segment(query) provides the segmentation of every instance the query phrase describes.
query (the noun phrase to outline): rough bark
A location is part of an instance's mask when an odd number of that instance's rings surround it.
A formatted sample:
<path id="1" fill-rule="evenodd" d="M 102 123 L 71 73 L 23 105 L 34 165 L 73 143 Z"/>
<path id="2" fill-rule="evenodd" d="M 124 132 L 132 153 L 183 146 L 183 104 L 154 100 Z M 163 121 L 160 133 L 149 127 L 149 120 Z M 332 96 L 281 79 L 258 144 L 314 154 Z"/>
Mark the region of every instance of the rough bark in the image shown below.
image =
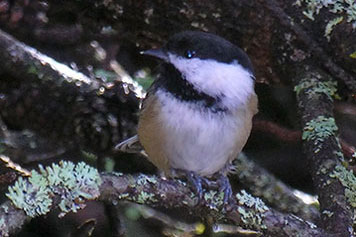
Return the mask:
<path id="1" fill-rule="evenodd" d="M 334 176 L 337 169 L 342 166 L 343 158 L 341 147 L 337 138 L 336 127 L 333 116 L 333 104 L 332 93 L 326 90 L 321 90 L 323 83 L 329 83 L 333 80 L 324 72 L 308 66 L 303 66 L 299 72 L 299 76 L 295 78 L 298 103 L 302 119 L 302 123 L 304 130 L 303 141 L 303 148 L 310 164 L 310 169 L 320 205 L 321 220 L 320 226 L 336 236 L 353 236 L 353 213 L 352 208 L 345 195 L 345 186 L 340 180 Z M 330 128 L 328 124 L 318 125 L 315 122 L 321 123 L 323 121 L 331 121 Z M 322 126 L 319 130 L 317 126 Z M 307 82 L 311 84 L 302 84 Z"/>
<path id="2" fill-rule="evenodd" d="M 238 204 L 230 204 L 224 207 L 221 196 L 219 200 L 219 195 L 205 196 L 204 200 L 197 205 L 197 200 L 185 183 L 159 178 L 155 176 L 149 176 L 141 175 L 135 176 L 111 173 L 113 174 L 101 174 L 103 182 L 100 188 L 100 200 L 117 205 L 118 201 L 126 200 L 155 207 L 173 208 L 177 208 L 186 210 L 193 215 L 203 217 L 209 216 L 217 222 L 221 220 L 226 219 L 236 225 L 252 229 L 266 236 L 311 236 L 326 237 L 330 235 L 318 228 L 313 224 L 302 220 L 293 215 L 282 214 L 272 209 L 265 207 L 263 203 L 255 204 L 250 204 L 244 198 L 245 204 L 242 200 L 235 202 Z M 0 217 L 6 221 L 5 226 L 1 231 L 10 234 L 16 233 L 28 219 L 23 211 L 14 208 L 9 201 L 1 205 L 0 212 Z"/>
<path id="3" fill-rule="evenodd" d="M 1 68 L 14 77 L 5 76 L 1 77 L 0 94 L 0 114 L 4 122 L 13 128 L 20 129 L 28 128 L 52 140 L 58 141 L 58 146 L 62 144 L 67 147 L 81 147 L 86 150 L 100 152 L 110 151 L 112 146 L 129 133 L 134 126 L 122 126 L 126 123 L 135 122 L 135 112 L 138 106 L 138 99 L 130 89 L 126 95 L 123 85 L 120 81 L 105 83 L 94 78 L 90 78 L 63 65 L 44 55 L 32 48 L 23 44 L 4 32 L 0 31 L 0 54 Z"/>

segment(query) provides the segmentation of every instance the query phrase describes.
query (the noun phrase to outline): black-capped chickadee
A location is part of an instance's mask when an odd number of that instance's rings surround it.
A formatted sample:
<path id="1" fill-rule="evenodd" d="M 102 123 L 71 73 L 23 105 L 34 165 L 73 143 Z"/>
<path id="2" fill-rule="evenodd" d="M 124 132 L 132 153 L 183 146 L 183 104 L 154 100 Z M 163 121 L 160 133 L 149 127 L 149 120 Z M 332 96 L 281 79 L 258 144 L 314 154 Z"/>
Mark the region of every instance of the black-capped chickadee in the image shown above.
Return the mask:
<path id="1" fill-rule="evenodd" d="M 185 31 L 172 36 L 162 48 L 144 51 L 143 54 L 155 57 L 162 61 L 157 78 L 149 90 L 139 117 L 138 130 L 138 135 L 118 145 L 118 149 L 126 150 L 128 144 L 132 144 L 138 140 L 142 145 L 151 162 L 168 176 L 185 175 L 194 186 L 200 198 L 203 196 L 202 181 L 207 181 L 207 178 L 215 177 L 219 190 L 225 192 L 224 202 L 228 200 L 231 195 L 231 187 L 227 175 L 231 162 L 241 151 L 248 139 L 252 125 L 252 118 L 257 112 L 257 97 L 254 90 L 254 77 L 251 63 L 246 53 L 230 42 L 214 34 L 192 31 Z"/>

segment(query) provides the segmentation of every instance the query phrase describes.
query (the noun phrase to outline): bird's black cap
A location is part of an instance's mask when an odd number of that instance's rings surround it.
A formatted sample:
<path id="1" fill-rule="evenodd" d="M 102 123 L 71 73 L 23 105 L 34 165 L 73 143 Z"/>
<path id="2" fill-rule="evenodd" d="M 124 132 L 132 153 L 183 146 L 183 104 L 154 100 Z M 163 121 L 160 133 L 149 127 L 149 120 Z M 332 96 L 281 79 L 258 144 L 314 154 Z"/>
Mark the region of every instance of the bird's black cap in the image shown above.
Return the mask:
<path id="1" fill-rule="evenodd" d="M 176 54 L 176 55 L 189 58 L 190 57 L 196 57 L 202 59 L 212 59 L 218 61 L 218 62 L 229 63 L 236 61 L 246 69 L 253 73 L 253 68 L 248 56 L 244 51 L 230 42 L 225 39 L 214 34 L 196 31 L 184 31 L 174 35 L 169 39 L 167 43 L 162 49 L 164 51 Z"/>
<path id="2" fill-rule="evenodd" d="M 214 34 L 196 31 L 183 31 L 172 36 L 168 41 L 162 48 L 156 49 L 152 49 L 145 51 L 141 52 L 141 54 L 152 56 L 163 60 L 168 62 L 168 53 L 172 53 L 178 56 L 189 58 L 212 59 L 218 61 L 218 62 L 229 63 L 236 61 L 241 65 L 247 70 L 253 74 L 254 72 L 252 65 L 246 53 L 241 49 L 225 39 Z"/>

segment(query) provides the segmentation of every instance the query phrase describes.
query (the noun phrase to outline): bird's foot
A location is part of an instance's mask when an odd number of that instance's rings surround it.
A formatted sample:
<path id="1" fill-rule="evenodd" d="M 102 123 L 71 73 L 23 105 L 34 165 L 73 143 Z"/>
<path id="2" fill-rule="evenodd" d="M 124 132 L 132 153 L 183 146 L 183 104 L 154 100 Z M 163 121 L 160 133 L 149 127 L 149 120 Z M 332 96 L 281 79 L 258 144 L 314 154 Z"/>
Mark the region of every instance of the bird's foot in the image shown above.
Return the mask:
<path id="1" fill-rule="evenodd" d="M 171 173 L 173 177 L 185 177 L 188 183 L 192 187 L 192 191 L 197 195 L 198 199 L 198 204 L 203 198 L 204 192 L 203 187 L 209 187 L 211 181 L 210 181 L 206 178 L 199 175 L 192 171 L 183 170 L 177 169 L 171 169 Z"/>
<path id="2" fill-rule="evenodd" d="M 231 200 L 232 202 L 232 190 L 228 177 L 224 174 L 218 174 L 217 181 L 216 181 L 218 186 L 219 192 L 223 192 L 224 194 L 224 198 L 223 200 L 224 204 L 228 204 Z"/>
<path id="3" fill-rule="evenodd" d="M 220 172 L 214 175 L 213 180 L 201 176 L 192 171 L 181 170 L 173 169 L 172 171 L 175 177 L 176 176 L 185 176 L 189 184 L 192 186 L 193 192 L 197 194 L 198 198 L 198 202 L 199 202 L 203 199 L 204 193 L 203 187 L 207 189 L 214 189 L 220 191 L 218 192 L 223 192 L 224 196 L 223 200 L 224 204 L 227 204 L 233 200 L 232 197 L 232 189 L 228 178 L 224 173 L 220 173 Z"/>
<path id="4" fill-rule="evenodd" d="M 188 182 L 192 185 L 195 192 L 198 196 L 198 201 L 200 202 L 203 198 L 203 190 L 202 186 L 203 180 L 205 178 L 203 178 L 195 173 L 196 172 L 188 171 L 187 172 L 187 178 Z"/>
<path id="5" fill-rule="evenodd" d="M 223 202 L 224 204 L 225 205 L 232 201 L 233 201 L 232 196 L 232 189 L 228 178 L 225 174 L 219 173 L 217 174 L 215 182 L 208 179 L 209 178 L 202 177 L 191 171 L 187 171 L 187 178 L 189 183 L 193 185 L 193 188 L 199 199 L 198 198 L 199 203 L 203 198 L 204 193 L 203 191 L 203 187 L 207 188 L 208 189 L 216 189 L 224 194 Z"/>

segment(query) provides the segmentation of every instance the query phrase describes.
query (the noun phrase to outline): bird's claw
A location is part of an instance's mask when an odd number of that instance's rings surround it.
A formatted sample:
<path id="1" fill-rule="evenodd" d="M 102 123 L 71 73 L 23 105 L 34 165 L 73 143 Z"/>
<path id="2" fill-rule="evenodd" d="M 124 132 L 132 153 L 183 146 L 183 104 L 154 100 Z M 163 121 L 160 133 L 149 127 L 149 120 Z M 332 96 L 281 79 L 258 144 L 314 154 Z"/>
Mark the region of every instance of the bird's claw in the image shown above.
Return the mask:
<path id="1" fill-rule="evenodd" d="M 217 179 L 217 183 L 219 188 L 219 191 L 224 193 L 224 198 L 223 200 L 224 204 L 228 204 L 232 197 L 232 190 L 228 177 L 225 175 L 221 174 Z"/>
<path id="2" fill-rule="evenodd" d="M 199 202 L 203 199 L 203 190 L 202 186 L 203 178 L 195 173 L 191 171 L 190 170 L 187 174 L 187 176 L 188 182 L 192 184 L 195 192 L 196 192 L 198 196 Z"/>
<path id="3" fill-rule="evenodd" d="M 208 188 L 218 189 L 219 191 L 224 193 L 224 197 L 223 200 L 224 204 L 225 204 L 229 203 L 232 199 L 232 189 L 229 180 L 227 176 L 221 173 L 218 173 L 216 177 L 216 182 L 212 181 L 207 178 L 201 176 L 192 171 L 191 171 L 174 170 L 175 173 L 180 173 L 180 174 L 184 173 L 187 179 L 188 183 L 190 183 L 191 184 L 193 188 L 193 192 L 197 193 L 198 199 L 198 203 L 203 199 L 204 195 L 203 187 Z"/>

